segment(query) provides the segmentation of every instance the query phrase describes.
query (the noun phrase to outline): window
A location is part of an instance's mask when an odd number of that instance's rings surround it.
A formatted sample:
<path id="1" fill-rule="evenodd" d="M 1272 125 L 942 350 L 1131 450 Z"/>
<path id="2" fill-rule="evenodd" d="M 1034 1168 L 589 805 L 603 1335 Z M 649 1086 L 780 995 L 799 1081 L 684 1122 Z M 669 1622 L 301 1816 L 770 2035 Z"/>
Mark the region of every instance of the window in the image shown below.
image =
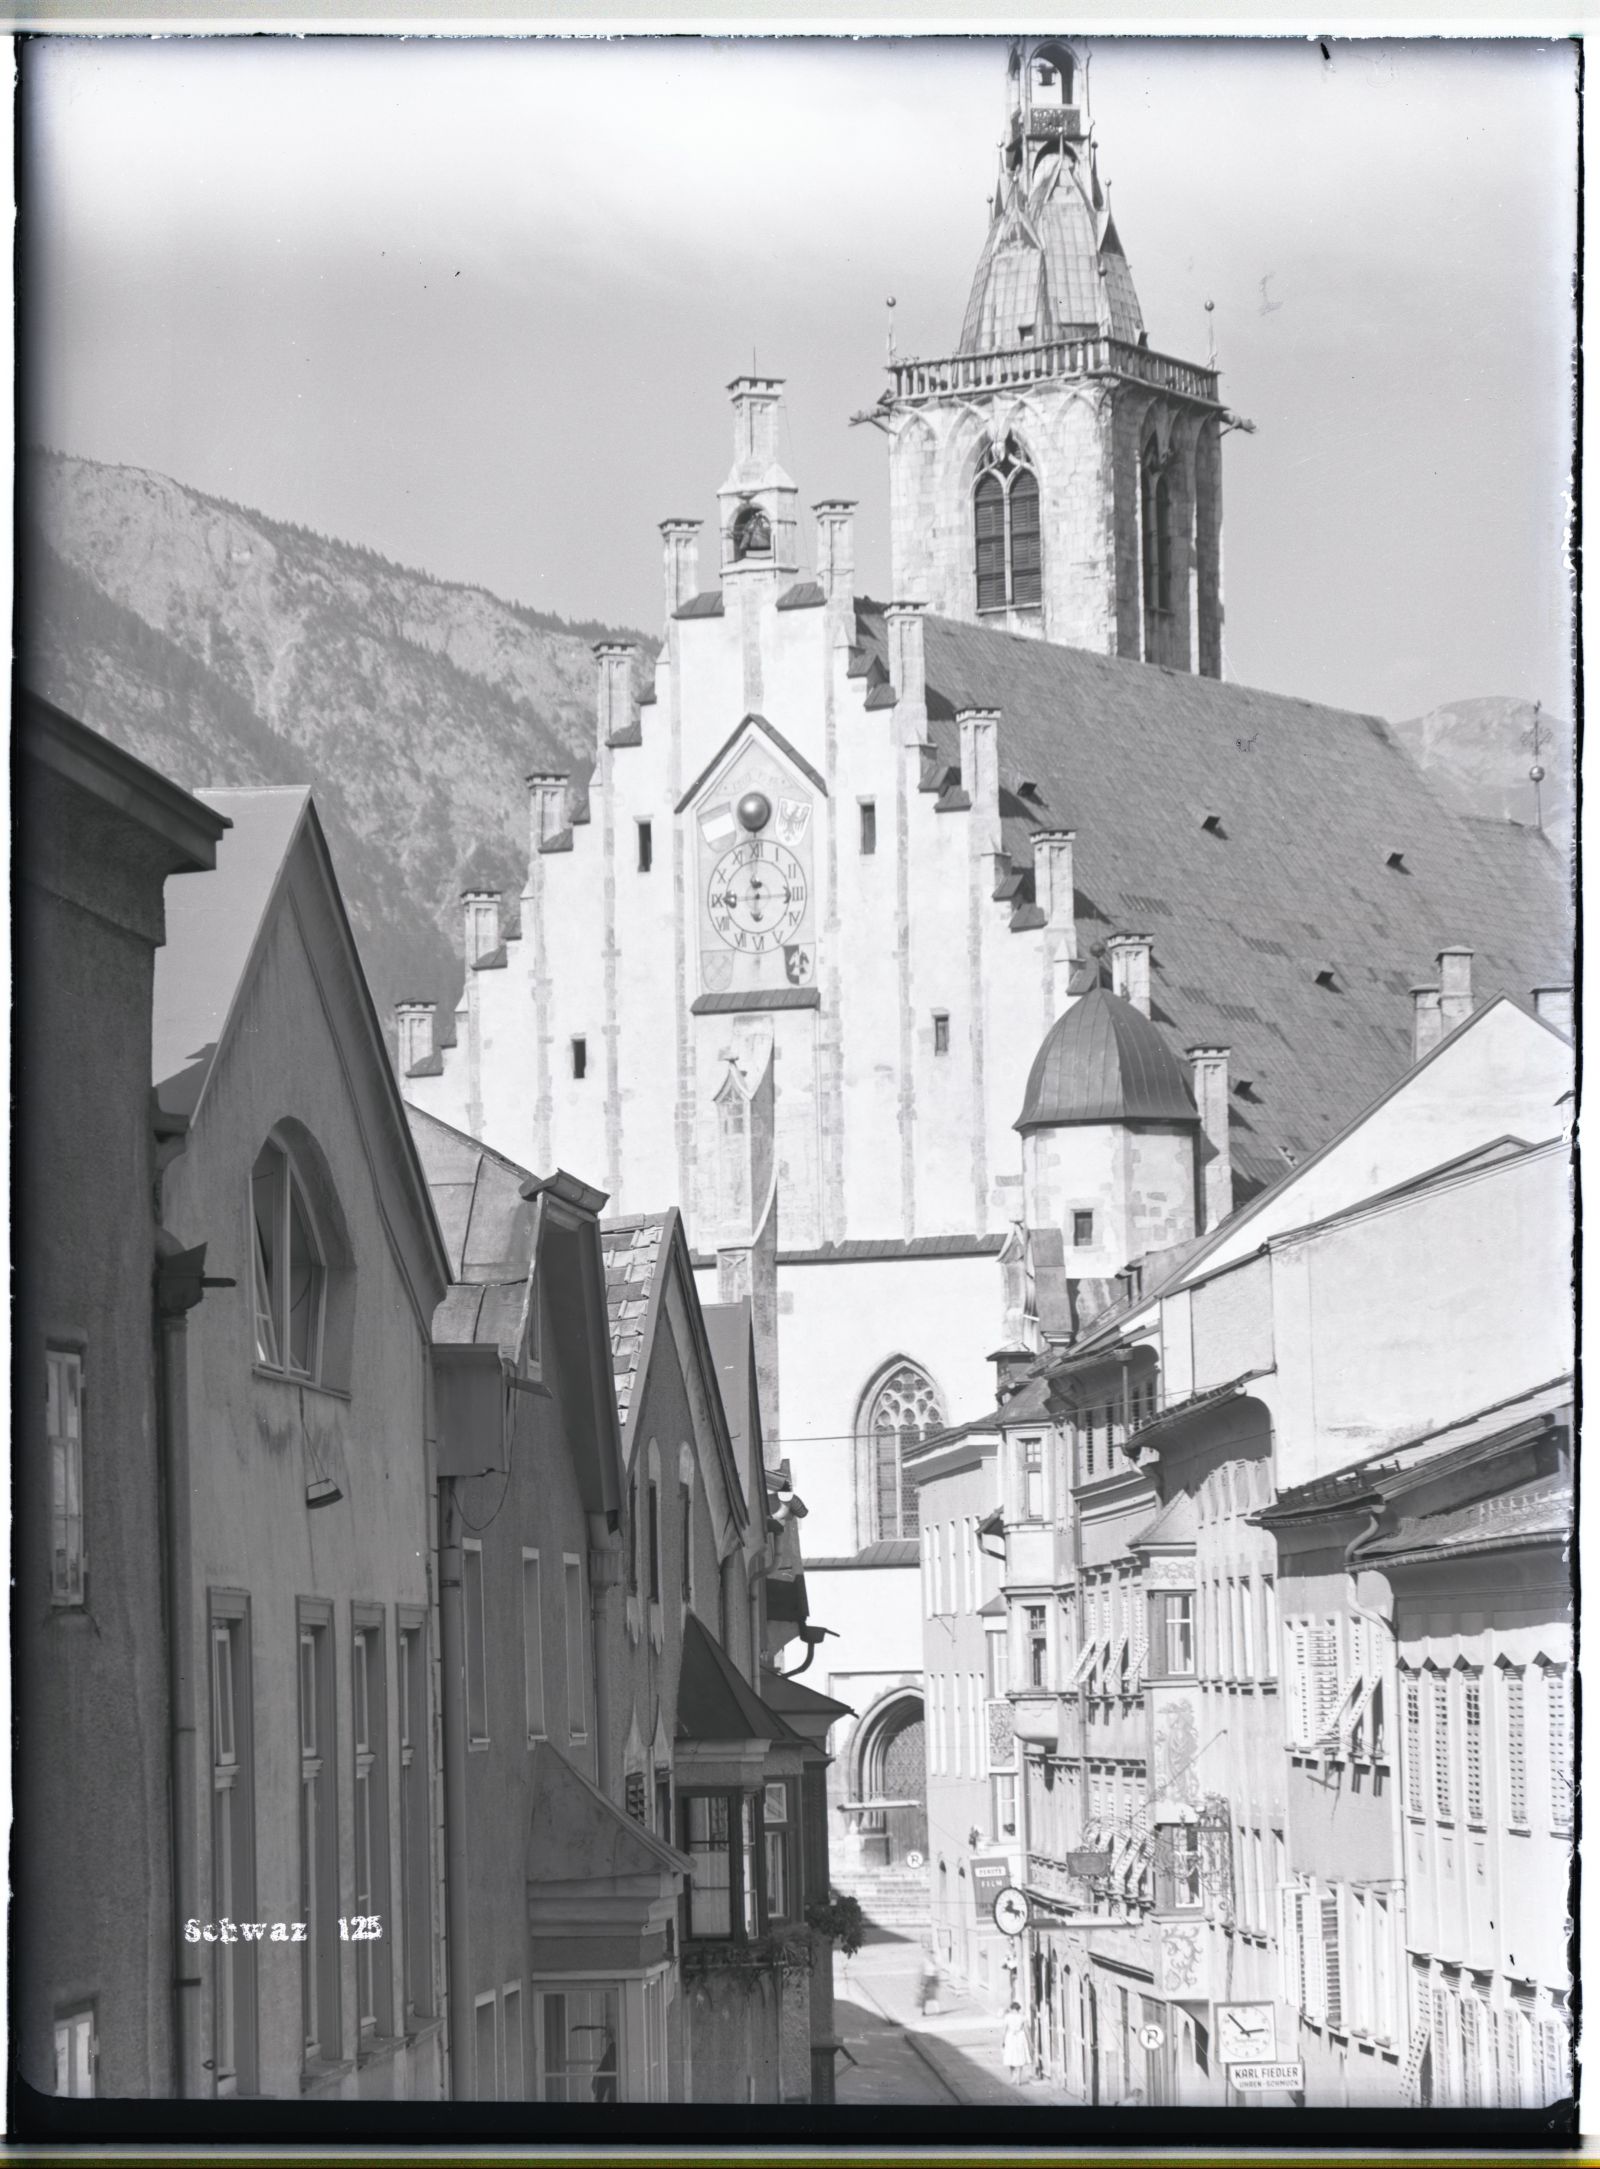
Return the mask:
<path id="1" fill-rule="evenodd" d="M 283 1147 L 269 1142 L 258 1156 L 252 1173 L 253 1275 L 257 1363 L 311 1381 L 319 1376 L 326 1277 L 322 1252 L 303 1185 Z"/>
<path id="2" fill-rule="evenodd" d="M 1252 1681 L 1256 1677 L 1254 1598 L 1253 1586 L 1249 1578 L 1244 1576 L 1238 1584 L 1239 1598 L 1238 1631 L 1236 1644 L 1239 1677 Z"/>
<path id="3" fill-rule="evenodd" d="M 1094 1222 L 1094 1214 L 1092 1210 L 1074 1210 L 1072 1216 L 1072 1239 L 1074 1247 L 1092 1247 L 1095 1241 Z"/>
<path id="4" fill-rule="evenodd" d="M 736 1903 L 734 1830 L 736 1825 L 738 1795 L 725 1793 L 690 1794 L 682 1798 L 683 1849 L 691 1863 L 686 1934 L 692 1938 L 725 1938 L 733 1935 Z"/>
<path id="5" fill-rule="evenodd" d="M 576 1555 L 566 1554 L 564 1558 L 567 1716 L 569 1741 L 580 1742 L 587 1739 L 586 1671 L 584 1658 L 585 1630 L 581 1560 Z"/>
<path id="6" fill-rule="evenodd" d="M 497 2015 L 495 1994 L 491 1991 L 476 1998 L 474 2008 L 475 2099 L 491 2101 L 498 2099 Z"/>
<path id="7" fill-rule="evenodd" d="M 620 1994 L 616 1985 L 597 1985 L 544 1993 L 538 1997 L 539 2098 L 548 2102 L 595 2104 L 619 2100 L 620 2037 Z"/>
<path id="8" fill-rule="evenodd" d="M 1047 1607 L 1043 1605 L 1030 1605 L 1024 1608 L 1028 1645 L 1029 1685 L 1035 1689 L 1048 1686 L 1049 1662 L 1049 1641 L 1047 1623 Z"/>
<path id="9" fill-rule="evenodd" d="M 522 1633 L 524 1661 L 526 1734 L 530 1745 L 546 1735 L 546 1726 L 542 1642 L 540 1556 L 537 1550 L 524 1548 L 522 1552 Z"/>
<path id="10" fill-rule="evenodd" d="M 1324 2014 L 1329 2027 L 1338 2028 L 1343 2024 L 1343 1977 L 1341 1956 L 1339 1903 L 1337 1895 L 1331 1893 L 1322 1895 L 1320 1906 L 1320 1924 L 1324 1977 Z"/>
<path id="11" fill-rule="evenodd" d="M 1160 1852 L 1163 1857 L 1157 1877 L 1158 1905 L 1163 1910 L 1198 1909 L 1202 1901 L 1201 1853 L 1198 1824 L 1176 1823 L 1162 1827 Z"/>
<path id="12" fill-rule="evenodd" d="M 888 1371 L 871 1396 L 863 1431 L 869 1461 L 871 1540 L 917 1535 L 917 1499 L 915 1487 L 904 1480 L 901 1462 L 904 1450 L 944 1428 L 946 1419 L 939 1395 L 929 1376 L 911 1364 L 901 1362 Z"/>
<path id="13" fill-rule="evenodd" d="M 1503 1676 L 1503 1691 L 1505 1704 L 1507 1819 L 1514 1827 L 1526 1827 L 1528 1822 L 1527 1798 L 1526 1723 L 1525 1678 L 1521 1671 L 1507 1670 Z M 1408 1728 L 1410 1720 L 1410 1705 L 1408 1701 Z"/>
<path id="14" fill-rule="evenodd" d="M 780 1780 L 765 1784 L 762 1816 L 765 1856 L 765 1891 L 768 1920 L 774 1923 L 789 1920 L 797 1911 L 792 1864 L 792 1835 L 788 1784 Z"/>
<path id="15" fill-rule="evenodd" d="M 389 2035 L 392 2031 L 392 1986 L 387 1937 L 390 1916 L 388 1820 L 387 1816 L 386 1691 L 381 1614 L 361 1608 L 355 1612 L 352 1640 L 353 1813 L 354 1864 L 353 1911 L 379 1920 L 384 1934 L 379 1940 L 364 1938 L 354 1945 L 358 2023 L 363 2035 Z"/>
<path id="16" fill-rule="evenodd" d="M 526 2098 L 524 2067 L 524 2048 L 520 1983 L 505 1985 L 502 1995 L 502 2099 L 521 2100 Z"/>
<path id="17" fill-rule="evenodd" d="M 1406 1805 L 1409 1813 L 1420 1816 L 1424 1811 L 1423 1747 L 1420 1679 L 1411 1673 L 1402 1676 L 1402 1697 L 1404 1716 Z"/>
<path id="18" fill-rule="evenodd" d="M 973 494 L 977 606 L 980 612 L 1039 605 L 1041 594 L 1040 504 L 1037 477 L 1021 460 L 1016 442 L 1010 436 L 978 477 Z"/>
<path id="19" fill-rule="evenodd" d="M 1167 1677 L 1191 1677 L 1195 1672 L 1193 1593 L 1163 1591 L 1155 1594 L 1154 1647 L 1157 1661 Z"/>
<path id="20" fill-rule="evenodd" d="M 646 2067 L 646 2100 L 666 2100 L 668 2093 L 666 2054 L 666 1984 L 664 1975 L 658 1973 L 647 1978 L 643 1984 L 643 2009 Z"/>
<path id="21" fill-rule="evenodd" d="M 300 1916 L 307 1926 L 302 1955 L 303 2042 L 307 2060 L 337 2061 L 340 2054 L 337 1835 L 337 1816 L 332 1758 L 335 1741 L 331 1608 L 301 1605 L 299 1623 L 300 1816 Z"/>
<path id="22" fill-rule="evenodd" d="M 1483 1822 L 1483 1771 L 1482 1686 L 1480 1678 L 1471 1675 L 1463 1681 L 1464 1788 L 1465 1813 L 1468 1822 L 1481 1826 Z"/>
<path id="23" fill-rule="evenodd" d="M 936 1056 L 948 1056 L 950 1046 L 949 1014 L 942 1011 L 934 1011 L 933 1016 L 933 1051 Z"/>
<path id="24" fill-rule="evenodd" d="M 469 1747 L 484 1747 L 489 1741 L 486 1674 L 486 1643 L 482 1546 L 478 1540 L 465 1539 L 462 1548 L 463 1624 Z"/>
<path id="25" fill-rule="evenodd" d="M 658 1603 L 661 1596 L 659 1486 L 652 1480 L 648 1485 L 647 1508 L 647 1532 L 648 1593 L 651 1603 Z"/>
<path id="26" fill-rule="evenodd" d="M 1264 1677 L 1276 1678 L 1278 1673 L 1279 1627 L 1275 1577 L 1267 1574 L 1262 1581 L 1264 1619 Z"/>
<path id="27" fill-rule="evenodd" d="M 1016 1803 L 1016 1772 L 994 1773 L 990 1780 L 991 1798 L 991 1836 L 996 1843 L 1015 1837 L 1017 1824 Z"/>
<path id="28" fill-rule="evenodd" d="M 1009 1653 L 1007 1639 L 1004 1628 L 990 1630 L 986 1633 L 987 1677 L 988 1694 L 993 1698 L 1005 1697 L 1009 1686 Z"/>
<path id="29" fill-rule="evenodd" d="M 433 2008 L 431 1922 L 432 1903 L 429 1825 L 427 1695 L 424 1623 L 420 1614 L 398 1613 L 398 1684 L 401 1896 L 400 1920 L 407 2020 L 429 2016 Z"/>
<path id="30" fill-rule="evenodd" d="M 648 819 L 638 819 L 636 823 L 637 839 L 637 867 L 640 872 L 647 873 L 653 869 L 653 833 L 652 822 Z"/>
<path id="31" fill-rule="evenodd" d="M 876 812 L 875 801 L 871 799 L 859 800 L 859 844 L 860 856 L 876 855 Z"/>
<path id="32" fill-rule="evenodd" d="M 54 2022 L 55 2094 L 62 2097 L 89 2098 L 96 2094 L 95 2069 L 98 2051 L 94 2025 L 94 2012 L 91 2004 L 58 2016 Z"/>
<path id="33" fill-rule="evenodd" d="M 1042 1522 L 1045 1512 L 1044 1487 L 1043 1436 L 1025 1437 L 1021 1442 L 1023 1506 L 1023 1520 L 1033 1523 Z"/>
<path id="34" fill-rule="evenodd" d="M 771 524 L 767 515 L 758 505 L 746 503 L 736 516 L 731 528 L 732 554 L 735 561 L 749 557 L 770 555 L 772 550 Z"/>
<path id="35" fill-rule="evenodd" d="M 49 1463 L 51 1511 L 50 1601 L 57 1606 L 80 1606 L 85 1600 L 85 1540 L 82 1493 L 83 1356 L 76 1351 L 47 1350 L 47 1400 L 46 1427 Z"/>
<path id="36" fill-rule="evenodd" d="M 681 1540 L 681 1555 L 680 1593 L 684 1605 L 693 1605 L 693 1494 L 689 1483 L 680 1483 L 679 1490 Z"/>
<path id="37" fill-rule="evenodd" d="M 1147 442 L 1142 460 L 1140 498 L 1141 545 L 1146 631 L 1146 659 L 1150 661 L 1155 643 L 1154 618 L 1171 615 L 1173 539 L 1169 480 L 1154 439 Z"/>
<path id="38" fill-rule="evenodd" d="M 628 1492 L 627 1545 L 627 1587 L 630 1595 L 637 1595 L 640 1587 L 639 1550 L 642 1534 L 638 1510 L 638 1478 L 636 1469 L 630 1476 Z"/>
<path id="39" fill-rule="evenodd" d="M 1453 1813 L 1450 1720 L 1450 1680 L 1447 1674 L 1434 1674 L 1432 1682 L 1433 1712 L 1433 1789 L 1435 1814 L 1440 1818 L 1450 1819 Z"/>
<path id="40" fill-rule="evenodd" d="M 1547 1739 L 1551 1788 L 1551 1827 L 1554 1832 L 1565 1833 L 1572 1828 L 1573 1768 L 1567 1670 L 1562 1666 L 1551 1666 L 1546 1671 Z"/>
<path id="41" fill-rule="evenodd" d="M 252 1759 L 253 1730 L 246 1598 L 213 1594 L 211 1605 L 212 1912 L 215 1920 L 251 1918 L 254 1911 Z M 219 2097 L 256 2090 L 254 1946 L 239 1940 L 215 1945 L 213 1983 L 214 2084 Z"/>
<path id="42" fill-rule="evenodd" d="M 587 1074 L 587 1039 L 583 1036 L 574 1036 L 571 1040 L 571 1072 L 574 1080 L 584 1080 Z"/>

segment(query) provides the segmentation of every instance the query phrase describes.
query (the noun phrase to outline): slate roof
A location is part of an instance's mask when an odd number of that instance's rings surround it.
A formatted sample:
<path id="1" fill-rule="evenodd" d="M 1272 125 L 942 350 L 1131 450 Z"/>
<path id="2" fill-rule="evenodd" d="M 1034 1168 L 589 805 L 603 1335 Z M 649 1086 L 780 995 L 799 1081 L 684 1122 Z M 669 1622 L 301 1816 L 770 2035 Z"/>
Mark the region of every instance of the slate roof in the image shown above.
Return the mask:
<path id="1" fill-rule="evenodd" d="M 455 1282 L 525 1283 L 529 1267 L 535 1206 L 521 1191 L 533 1178 L 528 1170 L 408 1102 L 406 1112 L 445 1241 Z M 465 1294 L 457 1288 L 446 1302 L 465 1303 Z"/>
<path id="2" fill-rule="evenodd" d="M 1184 1066 L 1160 1030 L 1133 1005 L 1100 987 L 1086 993 L 1056 1021 L 1039 1047 L 1027 1081 L 1022 1112 L 1014 1126 L 1019 1132 L 1046 1126 L 1138 1120 L 1193 1123 L 1198 1117 Z"/>
<path id="3" fill-rule="evenodd" d="M 297 787 L 197 792 L 199 800 L 232 823 L 218 843 L 215 868 L 169 884 L 165 893 L 166 941 L 156 953 L 153 1004 L 152 1077 L 163 1105 L 173 1112 L 192 1112 L 292 848 L 312 803 L 309 788 Z"/>
<path id="4" fill-rule="evenodd" d="M 919 1540 L 915 1538 L 887 1538 L 874 1541 L 853 1554 L 822 1558 L 807 1558 L 806 1565 L 808 1570 L 875 1567 L 902 1567 L 918 1565 L 920 1558 Z"/>
<path id="5" fill-rule="evenodd" d="M 1130 1539 L 1130 1549 L 1141 1549 L 1169 1546 L 1192 1546 L 1197 1539 L 1198 1523 L 1198 1506 L 1193 1494 L 1186 1491 L 1180 1493 Z"/>
<path id="6" fill-rule="evenodd" d="M 1568 872 L 1558 852 L 1533 830 L 1467 820 L 1437 798 L 1384 721 L 1270 693 L 931 616 L 924 622 L 930 739 L 946 772 L 960 767 L 955 712 L 966 706 L 998 709 L 1003 846 L 1030 875 L 1037 830 L 1074 829 L 1079 945 L 1088 949 L 1131 927 L 1153 935 L 1152 1014 L 1177 1051 L 1195 1043 L 1230 1047 L 1232 1077 L 1249 1080 L 1251 1097 L 1232 1096 L 1233 1150 L 1239 1203 L 1344 1127 L 1411 1066 L 1411 986 L 1434 978 L 1437 950 L 1461 942 L 1473 948 L 1475 998 L 1572 981 Z M 857 601 L 857 638 L 870 663 L 887 658 L 882 606 Z M 1332 987 L 1316 983 L 1325 965 L 1335 967 Z M 1386 864 L 1399 849 L 1406 871 Z M 1219 815 L 1220 836 L 1202 825 Z"/>
<path id="7" fill-rule="evenodd" d="M 624 1430 L 641 1364 L 651 1296 L 668 1220 L 661 1214 L 602 1222 L 601 1242 L 619 1424 Z"/>
<path id="8" fill-rule="evenodd" d="M 1560 1471 L 1513 1487 L 1504 1492 L 1434 1514 L 1400 1517 L 1392 1531 L 1353 1546 L 1352 1557 L 1364 1561 L 1502 1549 L 1532 1543 L 1565 1542 L 1573 1533 L 1573 1493 L 1569 1472 Z"/>
<path id="9" fill-rule="evenodd" d="M 783 1741 L 799 1738 L 788 1724 L 755 1693 L 693 1611 L 685 1613 L 676 1716 L 677 1738 L 706 1741 L 751 1740 Z"/>
<path id="10" fill-rule="evenodd" d="M 1015 347 L 1022 325 L 1032 326 L 1036 340 L 1046 341 L 1064 329 L 1103 330 L 1134 344 L 1144 326 L 1127 261 L 1108 215 L 1103 230 L 1082 171 L 1063 158 L 1045 163 L 1045 177 L 1026 190 L 1015 180 L 1006 189 L 985 241 L 966 308 L 959 351 L 967 353 Z"/>
<path id="11" fill-rule="evenodd" d="M 852 1708 L 794 1678 L 770 1668 L 763 1668 L 761 1679 L 763 1703 L 780 1714 L 787 1712 L 832 1717 L 854 1715 Z"/>

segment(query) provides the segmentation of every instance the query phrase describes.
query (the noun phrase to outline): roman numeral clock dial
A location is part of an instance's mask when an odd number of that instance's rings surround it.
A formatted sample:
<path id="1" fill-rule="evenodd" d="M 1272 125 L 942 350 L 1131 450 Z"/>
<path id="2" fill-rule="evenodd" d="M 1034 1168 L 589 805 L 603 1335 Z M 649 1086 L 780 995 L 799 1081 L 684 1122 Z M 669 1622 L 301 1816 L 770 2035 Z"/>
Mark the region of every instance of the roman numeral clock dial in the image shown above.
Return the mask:
<path id="1" fill-rule="evenodd" d="M 759 955 L 791 941 L 804 918 L 809 894 L 805 871 L 793 853 L 777 842 L 757 837 L 733 847 L 714 866 L 708 889 L 708 905 L 713 931 L 731 948 Z"/>
<path id="2" fill-rule="evenodd" d="M 812 906 L 812 800 L 766 762 L 741 762 L 735 775 L 713 788 L 696 814 L 701 842 L 700 905 L 700 983 L 705 994 L 729 996 L 812 986 L 815 979 L 814 916 Z"/>

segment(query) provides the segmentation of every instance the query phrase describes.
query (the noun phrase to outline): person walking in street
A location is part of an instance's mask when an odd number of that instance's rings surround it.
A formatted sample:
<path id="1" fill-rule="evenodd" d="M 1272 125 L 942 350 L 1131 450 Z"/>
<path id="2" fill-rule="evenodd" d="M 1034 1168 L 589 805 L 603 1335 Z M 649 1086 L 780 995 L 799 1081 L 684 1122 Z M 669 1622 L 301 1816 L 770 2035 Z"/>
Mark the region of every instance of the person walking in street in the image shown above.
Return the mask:
<path id="1" fill-rule="evenodd" d="M 1007 2014 L 1002 2045 L 1002 2060 L 1012 2079 L 1012 2083 L 1020 2086 L 1023 2082 L 1023 2076 L 1031 2060 L 1027 2023 L 1019 2003 L 1013 2001 Z"/>

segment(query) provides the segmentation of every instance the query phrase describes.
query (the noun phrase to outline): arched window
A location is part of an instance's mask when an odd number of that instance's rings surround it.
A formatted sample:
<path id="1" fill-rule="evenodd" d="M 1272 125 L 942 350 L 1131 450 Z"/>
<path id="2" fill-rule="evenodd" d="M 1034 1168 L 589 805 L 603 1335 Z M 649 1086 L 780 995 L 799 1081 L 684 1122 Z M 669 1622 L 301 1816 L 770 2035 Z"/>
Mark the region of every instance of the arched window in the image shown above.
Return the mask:
<path id="1" fill-rule="evenodd" d="M 769 519 L 759 506 L 747 504 L 736 514 L 732 528 L 732 553 L 735 561 L 755 556 L 771 555 L 772 537 Z"/>
<path id="2" fill-rule="evenodd" d="M 927 1374 L 911 1363 L 898 1363 L 883 1377 L 870 1398 L 863 1430 L 868 1459 L 870 1541 L 918 1534 L 917 1494 L 914 1487 L 905 1482 L 901 1460 L 905 1449 L 945 1427 L 946 1418 L 939 1392 Z"/>
<path id="3" fill-rule="evenodd" d="M 1154 438 L 1147 441 L 1141 461 L 1140 515 L 1147 658 L 1152 655 L 1155 644 L 1155 619 L 1172 614 L 1172 529 L 1169 481 Z"/>
<path id="4" fill-rule="evenodd" d="M 258 1156 L 252 1174 L 256 1362 L 263 1367 L 314 1380 L 319 1376 L 326 1272 L 309 1202 L 288 1154 L 281 1145 L 269 1142 Z"/>
<path id="5" fill-rule="evenodd" d="M 1041 599 L 1041 531 L 1039 490 L 1036 474 L 1023 461 L 1014 440 L 1008 436 L 1002 449 L 990 459 L 978 476 L 973 493 L 977 606 L 981 613 L 1014 607 L 1036 607 Z"/>

